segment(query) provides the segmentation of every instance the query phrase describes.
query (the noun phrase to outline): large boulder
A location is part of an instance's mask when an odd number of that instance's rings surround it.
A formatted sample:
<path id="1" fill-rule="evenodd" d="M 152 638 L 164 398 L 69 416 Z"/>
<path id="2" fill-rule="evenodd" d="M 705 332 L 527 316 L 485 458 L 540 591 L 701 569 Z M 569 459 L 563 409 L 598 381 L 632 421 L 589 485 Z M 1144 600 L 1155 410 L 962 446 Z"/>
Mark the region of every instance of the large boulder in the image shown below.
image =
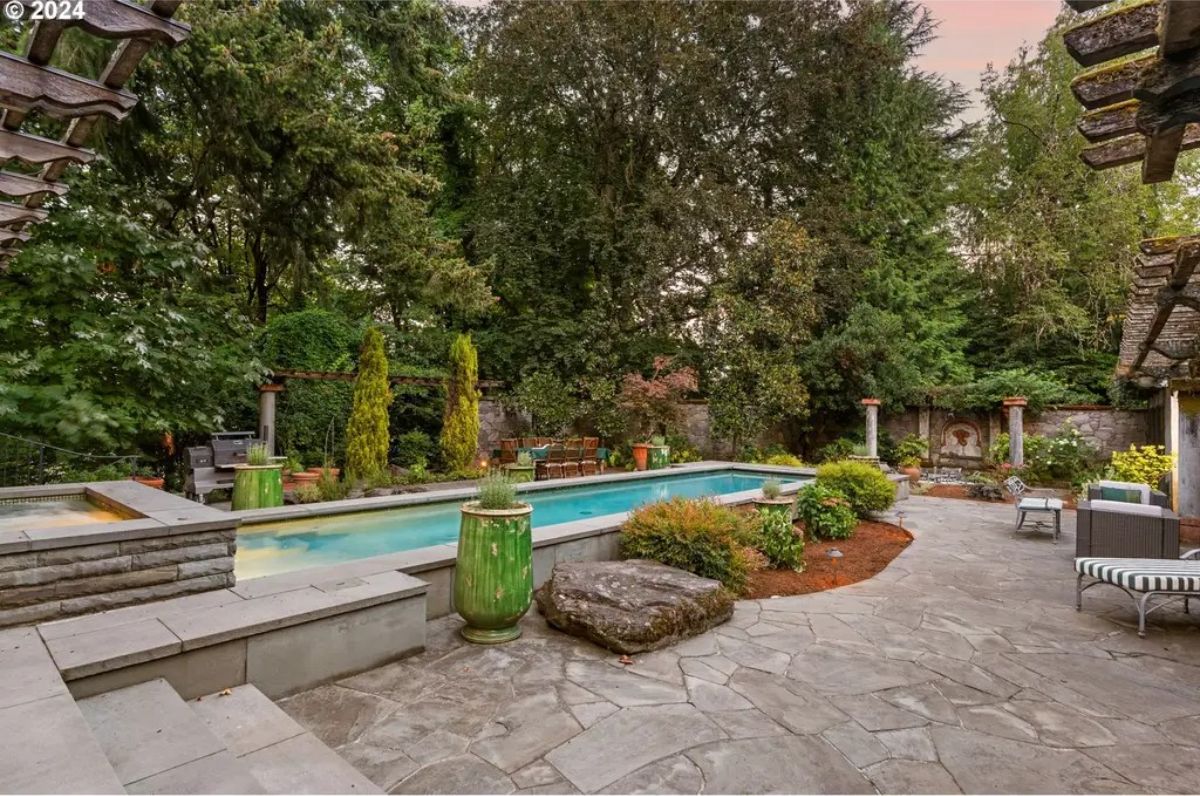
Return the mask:
<path id="1" fill-rule="evenodd" d="M 733 612 L 734 597 L 718 582 L 647 560 L 561 563 L 555 566 L 551 576 L 535 594 L 539 610 L 551 625 L 569 634 L 583 637 L 617 653 L 636 653 L 660 648 L 701 633 L 728 620 Z"/>

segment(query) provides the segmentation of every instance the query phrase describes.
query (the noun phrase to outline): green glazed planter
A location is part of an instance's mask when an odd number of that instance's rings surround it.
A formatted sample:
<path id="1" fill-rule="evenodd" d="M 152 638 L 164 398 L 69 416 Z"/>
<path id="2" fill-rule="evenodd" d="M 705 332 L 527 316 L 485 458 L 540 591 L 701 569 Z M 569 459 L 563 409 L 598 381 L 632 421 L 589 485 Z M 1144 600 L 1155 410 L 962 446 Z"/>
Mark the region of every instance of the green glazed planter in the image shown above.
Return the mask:
<path id="1" fill-rule="evenodd" d="M 668 467 L 670 463 L 670 447 L 665 446 L 649 446 L 648 451 L 648 470 L 662 469 Z"/>
<path id="2" fill-rule="evenodd" d="M 535 481 L 535 465 L 524 466 L 513 464 L 504 465 L 505 475 L 514 483 L 522 483 Z"/>
<path id="3" fill-rule="evenodd" d="M 514 640 L 522 634 L 518 622 L 531 606 L 533 586 L 533 571 L 531 522 L 532 506 L 520 503 L 518 508 L 503 510 L 483 510 L 474 502 L 462 505 L 454 589 L 455 608 L 467 623 L 461 631 L 464 638 L 474 643 L 493 644 Z"/>
<path id="4" fill-rule="evenodd" d="M 795 505 L 794 505 L 795 497 L 783 497 L 771 499 L 760 497 L 754 499 L 754 504 L 759 513 L 763 515 L 772 514 L 779 514 L 791 522 L 794 518 Z"/>
<path id="5" fill-rule="evenodd" d="M 282 464 L 256 465 L 234 464 L 235 474 L 232 502 L 232 510 L 237 510 L 278 507 L 283 505 Z"/>

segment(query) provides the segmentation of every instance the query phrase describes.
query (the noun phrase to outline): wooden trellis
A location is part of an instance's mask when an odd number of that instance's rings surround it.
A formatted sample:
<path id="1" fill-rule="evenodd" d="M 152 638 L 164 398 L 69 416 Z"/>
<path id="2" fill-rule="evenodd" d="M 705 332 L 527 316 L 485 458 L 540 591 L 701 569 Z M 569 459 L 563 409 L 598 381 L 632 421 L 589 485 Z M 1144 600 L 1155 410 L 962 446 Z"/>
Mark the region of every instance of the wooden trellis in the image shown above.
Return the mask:
<path id="1" fill-rule="evenodd" d="M 1066 47 L 1078 64 L 1090 68 L 1072 80 L 1071 90 L 1087 111 L 1079 124 L 1079 131 L 1091 144 L 1080 156 L 1094 170 L 1141 162 L 1143 183 L 1168 181 L 1173 175 L 1179 151 L 1200 147 L 1200 3 L 1195 0 L 1149 0 L 1109 5 L 1113 0 L 1067 0 L 1068 5 L 1088 18 L 1064 33 Z"/>
<path id="2" fill-rule="evenodd" d="M 82 5 L 82 16 L 34 21 L 24 55 L 0 52 L 0 148 L 0 193 L 17 201 L 0 203 L 0 268 L 29 237 L 28 226 L 44 221 L 48 213 L 40 208 L 50 196 L 64 196 L 68 187 L 59 181 L 69 166 L 93 162 L 95 153 L 83 147 L 100 118 L 118 122 L 126 117 L 138 100 L 123 87 L 144 55 L 155 45 L 177 46 L 190 35 L 190 27 L 171 19 L 183 0 L 152 0 L 145 4 L 123 0 L 87 0 Z M 94 80 L 49 66 L 63 31 L 76 26 L 90 35 L 116 42 L 114 50 L 99 78 Z M 20 131 L 22 125 L 33 112 L 68 123 L 59 141 Z M 28 10 L 45 6 L 30 0 L 20 0 Z"/>
<path id="3" fill-rule="evenodd" d="M 1119 357 L 1118 374 L 1126 377 L 1149 376 L 1156 379 L 1188 376 L 1188 362 L 1200 354 L 1200 236 L 1147 239 L 1141 242 L 1123 333 Z"/>

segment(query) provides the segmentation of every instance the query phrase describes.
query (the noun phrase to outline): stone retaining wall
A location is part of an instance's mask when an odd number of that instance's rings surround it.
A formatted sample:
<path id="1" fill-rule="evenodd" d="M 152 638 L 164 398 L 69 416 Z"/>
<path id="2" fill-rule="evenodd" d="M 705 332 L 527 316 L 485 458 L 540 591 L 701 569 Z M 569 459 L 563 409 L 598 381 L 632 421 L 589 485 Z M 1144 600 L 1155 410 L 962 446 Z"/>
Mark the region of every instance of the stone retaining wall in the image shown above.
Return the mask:
<path id="1" fill-rule="evenodd" d="M 0 627 L 53 619 L 234 585 L 234 555 L 236 551 L 236 530 L 228 529 L 78 546 L 23 553 L 0 555 Z"/>

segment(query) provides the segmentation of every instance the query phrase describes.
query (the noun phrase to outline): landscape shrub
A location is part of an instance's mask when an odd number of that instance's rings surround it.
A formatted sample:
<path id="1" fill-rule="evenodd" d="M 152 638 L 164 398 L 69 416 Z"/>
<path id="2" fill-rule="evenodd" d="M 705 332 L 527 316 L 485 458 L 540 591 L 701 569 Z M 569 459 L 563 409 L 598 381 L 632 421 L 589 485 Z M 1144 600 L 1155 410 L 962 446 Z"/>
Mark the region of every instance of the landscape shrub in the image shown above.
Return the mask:
<path id="1" fill-rule="evenodd" d="M 1113 480 L 1144 484 L 1157 489 L 1162 478 L 1172 471 L 1174 458 L 1173 454 L 1167 454 L 1162 446 L 1154 445 L 1144 445 L 1139 447 L 1131 444 L 1127 451 L 1114 451 L 1111 457 L 1111 465 Z"/>
<path id="2" fill-rule="evenodd" d="M 756 538 L 761 522 L 755 512 L 738 512 L 707 499 L 676 498 L 649 504 L 636 510 L 622 528 L 620 536 L 621 557 L 649 559 L 705 577 L 718 580 L 735 593 L 740 593 L 744 588 L 752 560 L 746 548 Z"/>
<path id="3" fill-rule="evenodd" d="M 455 339 L 450 352 L 450 374 L 446 384 L 446 398 L 445 413 L 440 443 L 445 466 L 449 470 L 465 470 L 473 465 L 477 450 L 480 425 L 479 413 L 478 366 L 477 352 L 468 334 L 461 334 Z"/>
<path id="4" fill-rule="evenodd" d="M 293 495 L 297 503 L 306 504 L 320 502 L 322 499 L 322 494 L 320 489 L 317 484 L 309 483 L 297 485 L 294 491 Z"/>
<path id="5" fill-rule="evenodd" d="M 767 457 L 762 463 L 774 466 L 782 466 L 801 467 L 806 466 L 803 460 L 793 454 L 787 453 L 778 453 Z"/>
<path id="6" fill-rule="evenodd" d="M 823 464 L 817 469 L 816 480 L 818 484 L 838 490 L 848 499 L 851 507 L 858 517 L 867 517 L 876 512 L 884 511 L 891 506 L 895 498 L 895 486 L 876 465 L 869 462 L 847 460 Z"/>
<path id="7" fill-rule="evenodd" d="M 854 440 L 847 437 L 842 437 L 827 444 L 819 449 L 817 453 L 817 459 L 821 462 L 830 462 L 839 461 L 847 458 L 854 453 L 857 444 Z"/>
<path id="8" fill-rule="evenodd" d="M 1068 483 L 1074 485 L 1081 484 L 1093 478 L 1098 468 L 1097 451 L 1072 424 L 1066 423 L 1052 435 L 1025 434 L 1023 441 L 1024 464 L 1019 473 L 1023 480 L 1032 485 Z M 989 447 L 989 459 L 996 464 L 1009 463 L 1009 450 L 1010 438 L 1007 433 L 1000 433 Z"/>
<path id="9" fill-rule="evenodd" d="M 697 462 L 702 460 L 703 456 L 700 451 L 690 444 L 686 437 L 680 434 L 669 434 L 666 439 L 666 443 L 670 449 L 670 459 L 672 463 L 682 463 Z"/>
<path id="10" fill-rule="evenodd" d="M 857 517 L 846 495 L 837 489 L 825 485 L 818 481 L 803 488 L 799 491 L 797 499 L 797 515 L 804 524 L 807 531 L 813 538 L 836 539 L 850 538 L 857 523 Z"/>
<path id="11" fill-rule="evenodd" d="M 392 400 L 388 376 L 388 365 L 382 333 L 373 326 L 364 333 L 358 365 L 358 374 L 354 383 L 351 412 L 346 429 L 346 446 L 345 461 L 348 478 L 352 480 L 367 480 L 377 478 L 386 473 L 390 437 L 388 408 Z"/>
<path id="12" fill-rule="evenodd" d="M 916 434 L 908 434 L 895 445 L 895 465 L 906 467 L 914 467 L 919 466 L 928 449 L 928 445 L 926 441 Z"/>
<path id="13" fill-rule="evenodd" d="M 788 518 L 778 513 L 769 513 L 762 517 L 757 546 L 773 567 L 802 571 L 804 567 L 804 535 Z"/>
<path id="14" fill-rule="evenodd" d="M 394 446 L 393 461 L 403 467 L 410 468 L 415 465 L 420 464 L 427 467 L 435 452 L 435 445 L 431 436 L 422 430 L 412 430 L 398 436 L 395 441 Z"/>

